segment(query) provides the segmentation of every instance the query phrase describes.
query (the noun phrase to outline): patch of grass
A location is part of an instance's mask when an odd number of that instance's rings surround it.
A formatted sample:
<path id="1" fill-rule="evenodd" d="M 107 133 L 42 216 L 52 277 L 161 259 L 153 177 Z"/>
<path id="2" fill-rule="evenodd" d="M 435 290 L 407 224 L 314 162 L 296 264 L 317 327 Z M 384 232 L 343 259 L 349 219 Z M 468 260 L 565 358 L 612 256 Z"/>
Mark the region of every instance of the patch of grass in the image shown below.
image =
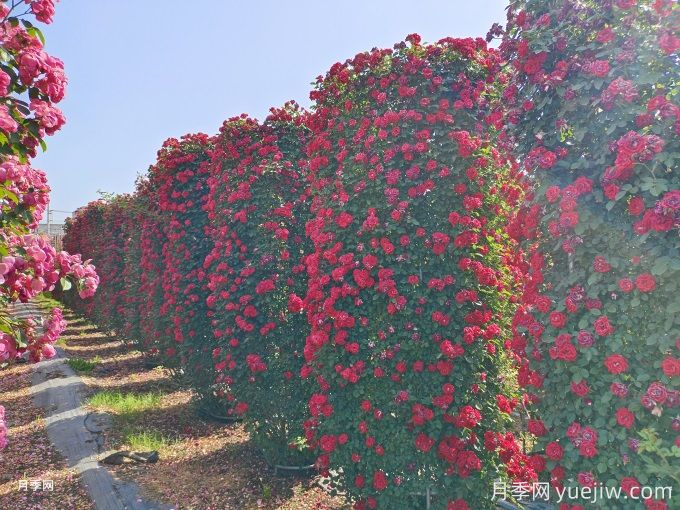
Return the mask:
<path id="1" fill-rule="evenodd" d="M 160 450 L 165 447 L 169 446 L 176 441 L 169 437 L 162 434 L 157 431 L 146 430 L 133 427 L 123 428 L 122 434 L 125 445 L 129 446 L 132 451 L 143 451 Z"/>
<path id="2" fill-rule="evenodd" d="M 97 365 L 101 363 L 101 358 L 98 356 L 90 360 L 86 360 L 79 358 L 71 358 L 67 360 L 67 364 L 74 370 L 81 373 L 90 373 Z"/>
<path id="3" fill-rule="evenodd" d="M 99 409 L 121 415 L 134 415 L 148 410 L 157 409 L 161 407 L 162 394 L 158 392 L 140 393 L 123 393 L 119 391 L 105 390 L 96 393 L 88 400 L 88 404 Z"/>
<path id="4" fill-rule="evenodd" d="M 35 301 L 38 306 L 45 310 L 50 310 L 56 307 L 63 308 L 64 306 L 62 303 L 51 297 L 51 293 L 42 293 L 36 297 Z"/>

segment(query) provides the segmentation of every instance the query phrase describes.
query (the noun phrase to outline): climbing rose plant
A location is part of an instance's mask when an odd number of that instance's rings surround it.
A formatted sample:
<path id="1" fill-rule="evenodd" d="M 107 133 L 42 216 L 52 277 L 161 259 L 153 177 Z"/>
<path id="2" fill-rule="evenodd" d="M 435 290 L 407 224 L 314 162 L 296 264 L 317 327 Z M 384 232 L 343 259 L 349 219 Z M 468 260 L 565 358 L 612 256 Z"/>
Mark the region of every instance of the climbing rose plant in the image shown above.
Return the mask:
<path id="1" fill-rule="evenodd" d="M 221 128 L 213 155 L 213 166 L 206 209 L 211 220 L 214 248 L 206 259 L 211 291 L 208 301 L 214 337 L 214 347 L 203 368 L 217 373 L 217 382 L 226 385 L 225 396 L 230 405 L 230 414 L 241 416 L 270 464 L 297 465 L 313 463 L 313 457 L 302 439 L 302 424 L 307 417 L 306 403 L 311 394 L 312 381 L 300 379 L 300 370 L 304 363 L 303 352 L 307 326 L 302 301 L 306 291 L 306 276 L 302 258 L 310 247 L 304 236 L 309 213 L 304 175 L 303 148 L 309 131 L 303 124 L 306 115 L 293 102 L 280 109 L 273 109 L 263 124 L 245 116 L 228 119 Z"/>
<path id="2" fill-rule="evenodd" d="M 19 301 L 25 302 L 41 292 L 53 290 L 58 284 L 67 289 L 75 283 L 81 296 L 91 295 L 97 287 L 97 277 L 92 266 L 82 261 L 79 256 L 57 251 L 45 239 L 32 232 L 42 217 L 48 202 L 49 187 L 44 173 L 31 167 L 28 159 L 35 156 L 38 145 L 45 149 L 44 136 L 54 134 L 64 123 L 63 115 L 55 105 L 63 98 L 66 81 L 61 60 L 44 53 L 44 40 L 40 31 L 27 17 L 34 16 L 39 22 L 50 23 L 54 12 L 53 2 L 48 0 L 28 1 L 24 3 L 0 1 L 0 363 L 11 361 L 28 351 L 31 362 L 53 356 L 55 352 L 52 345 L 63 328 L 63 321 L 58 310 L 52 311 L 52 317 L 42 324 L 14 319 L 8 315 L 7 308 L 11 303 Z"/>
<path id="3" fill-rule="evenodd" d="M 163 293 L 163 303 L 160 308 L 160 316 L 166 328 L 161 337 L 168 343 L 157 347 L 164 351 L 164 357 L 172 360 L 172 365 L 187 366 L 187 357 L 192 357 L 205 348 L 206 338 L 210 335 L 207 315 L 208 278 L 202 263 L 212 247 L 212 243 L 207 231 L 207 215 L 203 209 L 208 195 L 209 154 L 212 144 L 211 138 L 204 134 L 186 135 L 179 140 L 168 139 L 159 152 L 156 164 L 149 169 L 149 181 L 155 192 L 160 221 L 163 225 L 164 239 L 162 250 L 163 271 L 161 281 Z M 204 380 L 204 374 L 190 370 L 188 378 Z"/>
<path id="4" fill-rule="evenodd" d="M 508 128 L 535 189 L 515 230 L 532 252 L 522 307 L 515 318 L 514 349 L 530 361 L 520 371 L 519 382 L 539 398 L 529 432 L 536 436 L 536 450 L 544 454 L 548 470 L 543 474 L 554 486 L 621 487 L 627 495 L 638 495 L 638 501 L 628 500 L 626 508 L 667 509 L 671 503 L 655 497 L 640 501 L 639 486 L 672 487 L 678 476 L 671 467 L 680 445 L 679 393 L 680 369 L 680 264 L 678 232 L 680 225 L 680 192 L 677 165 L 680 154 L 679 59 L 680 40 L 677 31 L 680 15 L 677 2 L 661 0 L 571 1 L 546 2 L 530 0 L 512 3 L 501 48 L 515 75 L 503 94 L 510 107 Z M 621 508 L 614 499 L 589 506 L 575 503 L 561 508 Z M 496 26 L 491 35 L 504 32 Z"/>
<path id="5" fill-rule="evenodd" d="M 492 478 L 531 480 L 542 459 L 526 459 L 509 427 L 519 396 L 512 388 L 512 362 L 506 346 L 513 312 L 512 293 L 516 286 L 514 262 L 516 246 L 504 230 L 522 196 L 522 188 L 513 180 L 514 166 L 494 145 L 494 134 L 502 125 L 499 104 L 500 57 L 480 39 L 445 39 L 431 45 L 421 45 L 417 34 L 390 50 L 374 50 L 332 67 L 315 89 L 315 133 L 307 148 L 315 217 L 306 228 L 315 250 L 306 260 L 309 288 L 305 304 L 311 329 L 304 352 L 309 364 L 302 374 L 316 379 L 319 388 L 309 401 L 308 439 L 318 444 L 320 468 L 343 473 L 331 480 L 355 502 L 355 508 L 396 508 L 434 491 L 433 508 L 464 509 L 494 508 Z"/>
<path id="6" fill-rule="evenodd" d="M 38 145 L 45 151 L 44 137 L 55 133 L 64 123 L 63 114 L 54 105 L 63 99 L 66 82 L 62 61 L 43 52 L 44 39 L 40 31 L 27 18 L 32 15 L 40 22 L 51 23 L 55 4 L 52 0 L 26 0 L 25 4 L 1 0 L 0 5 L 0 366 L 10 362 L 27 353 L 30 361 L 36 362 L 55 355 L 54 342 L 66 326 L 59 308 L 52 310 L 50 317 L 38 324 L 33 320 L 14 319 L 8 312 L 8 306 L 18 301 L 25 302 L 42 292 L 55 289 L 58 283 L 66 290 L 75 283 L 81 297 L 93 294 L 99 282 L 93 266 L 81 260 L 80 256 L 56 251 L 45 239 L 33 233 L 48 203 L 49 187 L 44 173 L 31 167 L 28 159 L 35 156 Z M 0 405 L 0 451 L 7 445 L 4 407 Z"/>

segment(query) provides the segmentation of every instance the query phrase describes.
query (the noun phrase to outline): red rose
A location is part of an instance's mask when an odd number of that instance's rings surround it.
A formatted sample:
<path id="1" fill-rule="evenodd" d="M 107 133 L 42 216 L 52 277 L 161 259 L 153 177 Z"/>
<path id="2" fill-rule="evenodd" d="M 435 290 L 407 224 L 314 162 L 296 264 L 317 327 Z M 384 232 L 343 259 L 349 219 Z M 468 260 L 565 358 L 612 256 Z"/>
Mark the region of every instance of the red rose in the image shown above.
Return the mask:
<path id="1" fill-rule="evenodd" d="M 388 484 L 388 480 L 384 472 L 380 470 L 374 472 L 373 483 L 373 488 L 376 490 L 381 491 L 386 488 Z"/>
<path id="2" fill-rule="evenodd" d="M 565 473 L 565 469 L 561 466 L 557 466 L 551 470 L 551 482 L 558 482 L 564 479 Z"/>
<path id="3" fill-rule="evenodd" d="M 627 429 L 631 428 L 634 422 L 634 415 L 628 408 L 622 407 L 617 410 L 616 415 L 616 419 L 618 424 Z"/>
<path id="4" fill-rule="evenodd" d="M 629 203 L 628 211 L 630 215 L 634 216 L 638 216 L 644 212 L 645 208 L 644 200 L 640 197 L 632 197 Z"/>
<path id="5" fill-rule="evenodd" d="M 455 358 L 461 356 L 465 354 L 465 350 L 460 344 L 456 344 L 449 341 L 450 340 L 444 340 L 440 345 L 440 349 L 441 353 L 450 358 Z"/>
<path id="6" fill-rule="evenodd" d="M 585 487 L 593 487 L 595 484 L 595 478 L 592 472 L 578 472 L 577 479 L 580 484 Z"/>
<path id="7" fill-rule="evenodd" d="M 597 37 L 596 40 L 601 43 L 606 43 L 612 41 L 615 37 L 615 35 L 611 28 L 604 28 L 597 33 Z"/>
<path id="8" fill-rule="evenodd" d="M 256 292 L 257 294 L 261 294 L 273 291 L 275 289 L 275 285 L 274 282 L 270 279 L 265 279 L 258 283 L 256 287 Z"/>
<path id="9" fill-rule="evenodd" d="M 662 362 L 661 367 L 664 373 L 668 377 L 680 377 L 680 359 L 671 356 L 667 356 Z"/>
<path id="10" fill-rule="evenodd" d="M 347 344 L 346 343 L 345 349 L 348 353 L 357 355 L 360 349 L 359 343 L 355 342 L 351 342 Z"/>
<path id="11" fill-rule="evenodd" d="M 615 382 L 610 385 L 610 392 L 619 398 L 625 398 L 628 394 L 628 387 L 624 384 L 620 382 Z"/>
<path id="12" fill-rule="evenodd" d="M 633 281 L 627 278 L 623 278 L 619 280 L 618 285 L 621 291 L 625 293 L 629 293 L 630 292 L 634 289 L 634 286 Z"/>
<path id="13" fill-rule="evenodd" d="M 530 419 L 528 422 L 528 431 L 532 434 L 539 437 L 544 435 L 548 432 L 542 420 Z"/>
<path id="14" fill-rule="evenodd" d="M 302 310 L 304 306 L 303 304 L 303 300 L 295 294 L 293 293 L 289 295 L 288 306 L 288 310 L 293 313 L 298 313 Z"/>
<path id="15" fill-rule="evenodd" d="M 394 245 L 387 238 L 383 238 L 380 240 L 380 244 L 384 252 L 388 255 L 392 254 L 394 251 Z"/>
<path id="16" fill-rule="evenodd" d="M 561 459 L 563 455 L 563 449 L 558 443 L 553 441 L 547 444 L 545 451 L 547 457 L 554 461 L 557 461 Z"/>
<path id="17" fill-rule="evenodd" d="M 559 359 L 570 362 L 576 361 L 577 355 L 577 350 L 571 342 L 571 336 L 567 334 L 557 336 L 554 346 L 549 349 L 549 354 L 552 359 Z"/>
<path id="18" fill-rule="evenodd" d="M 441 255 L 445 250 L 450 241 L 450 237 L 443 233 L 439 232 L 435 232 L 432 236 L 432 248 L 433 252 L 437 255 Z"/>
<path id="19" fill-rule="evenodd" d="M 640 483 L 634 478 L 630 477 L 624 477 L 621 481 L 621 487 L 624 493 L 630 496 L 640 497 L 639 496 Z M 637 491 L 633 492 L 634 489 L 637 489 Z"/>
<path id="20" fill-rule="evenodd" d="M 456 499 L 458 500 L 450 501 L 447 506 L 447 510 L 470 510 L 470 508 L 465 500 L 461 499 Z"/>
<path id="21" fill-rule="evenodd" d="M 646 509 L 647 510 L 668 510 L 668 504 L 664 501 L 660 500 L 656 500 L 648 499 L 644 501 Z"/>
<path id="22" fill-rule="evenodd" d="M 594 326 L 596 333 L 600 336 L 607 336 L 614 332 L 614 329 L 609 322 L 608 317 L 603 315 L 601 316 L 595 321 Z"/>
<path id="23" fill-rule="evenodd" d="M 566 431 L 566 435 L 571 439 L 575 438 L 580 434 L 581 430 L 581 425 L 577 422 L 573 422 L 567 427 Z"/>
<path id="24" fill-rule="evenodd" d="M 545 458 L 540 455 L 532 455 L 528 460 L 528 465 L 534 472 L 539 473 L 545 470 L 546 464 Z"/>
<path id="25" fill-rule="evenodd" d="M 567 211 L 562 213 L 560 216 L 560 225 L 566 228 L 573 228 L 577 225 L 579 220 L 579 216 L 578 212 L 574 211 Z"/>
<path id="26" fill-rule="evenodd" d="M 611 266 L 604 257 L 600 256 L 596 256 L 593 263 L 593 267 L 594 271 L 601 273 L 607 273 L 611 268 Z"/>
<path id="27" fill-rule="evenodd" d="M 614 200 L 616 199 L 616 195 L 618 194 L 620 190 L 619 186 L 618 186 L 614 184 L 608 184 L 604 186 L 603 190 L 606 197 L 610 200 Z"/>
<path id="28" fill-rule="evenodd" d="M 371 287 L 375 284 L 375 280 L 370 276 L 370 272 L 366 270 L 358 269 L 353 270 L 353 277 L 355 281 L 360 288 L 366 288 Z"/>
<path id="29" fill-rule="evenodd" d="M 576 395 L 580 397 L 584 397 L 589 391 L 590 389 L 586 381 L 584 380 L 583 380 L 578 383 L 571 382 L 571 389 Z"/>
<path id="30" fill-rule="evenodd" d="M 327 453 L 331 452 L 336 449 L 337 438 L 333 435 L 324 435 L 320 437 L 319 443 L 321 450 Z"/>
<path id="31" fill-rule="evenodd" d="M 628 368 L 628 362 L 624 356 L 617 354 L 609 356 L 605 359 L 604 364 L 607 369 L 610 373 L 615 375 L 626 372 Z"/>
<path id="32" fill-rule="evenodd" d="M 579 448 L 579 454 L 586 458 L 591 458 L 597 455 L 598 451 L 594 444 L 589 442 L 582 442 Z"/>
<path id="33" fill-rule="evenodd" d="M 605 60 L 596 60 L 591 63 L 586 67 L 588 72 L 592 74 L 597 77 L 605 77 L 609 73 L 610 67 L 609 62 Z"/>
<path id="34" fill-rule="evenodd" d="M 548 201 L 548 202 L 552 203 L 554 202 L 560 197 L 561 193 L 561 189 L 557 186 L 550 186 L 546 191 L 546 197 Z"/>
<path id="35" fill-rule="evenodd" d="M 480 422 L 481 418 L 481 413 L 477 410 L 468 405 L 461 407 L 458 415 L 454 419 L 454 425 L 460 428 L 473 428 Z"/>
<path id="36" fill-rule="evenodd" d="M 655 289 L 656 285 L 656 281 L 653 275 L 646 273 L 642 273 L 636 278 L 635 282 L 636 286 L 640 292 L 650 292 Z"/>
<path id="37" fill-rule="evenodd" d="M 435 442 L 436 441 L 425 434 L 421 432 L 416 438 L 415 441 L 416 448 L 420 451 L 427 452 L 431 449 Z"/>
<path id="38" fill-rule="evenodd" d="M 368 254 L 368 255 L 363 256 L 362 261 L 364 265 L 368 270 L 372 269 L 378 264 L 378 260 L 376 256 L 374 255 Z"/>
<path id="39" fill-rule="evenodd" d="M 618 8 L 625 10 L 630 9 L 636 6 L 637 2 L 637 0 L 616 0 L 616 4 Z"/>
<path id="40" fill-rule="evenodd" d="M 545 150 L 541 155 L 539 159 L 539 167 L 543 169 L 547 169 L 553 167 L 557 160 L 555 153 Z"/>
<path id="41" fill-rule="evenodd" d="M 646 395 L 650 398 L 656 403 L 660 404 L 664 404 L 668 398 L 668 391 L 664 385 L 659 382 L 654 382 L 649 385 L 647 390 Z"/>
<path id="42" fill-rule="evenodd" d="M 566 315 L 561 312 L 554 311 L 550 315 L 550 321 L 551 325 L 557 329 L 563 328 L 566 323 Z"/>
<path id="43" fill-rule="evenodd" d="M 497 395 L 496 399 L 499 410 L 502 412 L 509 414 L 513 412 L 517 402 L 515 398 L 509 399 L 503 395 Z"/>

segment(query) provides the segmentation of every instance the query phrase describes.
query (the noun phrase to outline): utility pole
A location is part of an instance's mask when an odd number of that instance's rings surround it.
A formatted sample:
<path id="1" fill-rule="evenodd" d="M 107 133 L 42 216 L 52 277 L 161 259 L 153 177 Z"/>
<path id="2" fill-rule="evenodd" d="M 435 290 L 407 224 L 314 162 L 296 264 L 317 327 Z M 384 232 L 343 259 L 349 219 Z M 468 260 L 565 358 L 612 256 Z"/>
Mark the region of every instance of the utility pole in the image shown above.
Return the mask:
<path id="1" fill-rule="evenodd" d="M 48 237 L 49 239 L 50 233 L 51 212 L 49 203 L 48 201 L 47 209 L 46 228 L 46 234 Z"/>

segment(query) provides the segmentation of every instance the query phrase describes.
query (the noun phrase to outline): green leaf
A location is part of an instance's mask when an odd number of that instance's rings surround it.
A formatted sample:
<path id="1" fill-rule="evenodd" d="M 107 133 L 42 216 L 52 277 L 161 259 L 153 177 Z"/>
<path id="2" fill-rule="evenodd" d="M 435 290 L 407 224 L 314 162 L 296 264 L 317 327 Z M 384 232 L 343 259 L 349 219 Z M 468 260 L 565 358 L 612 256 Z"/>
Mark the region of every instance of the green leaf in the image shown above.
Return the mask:
<path id="1" fill-rule="evenodd" d="M 61 283 L 62 290 L 67 291 L 72 287 L 71 281 L 66 278 L 63 278 L 63 276 L 60 280 L 60 285 Z"/>

